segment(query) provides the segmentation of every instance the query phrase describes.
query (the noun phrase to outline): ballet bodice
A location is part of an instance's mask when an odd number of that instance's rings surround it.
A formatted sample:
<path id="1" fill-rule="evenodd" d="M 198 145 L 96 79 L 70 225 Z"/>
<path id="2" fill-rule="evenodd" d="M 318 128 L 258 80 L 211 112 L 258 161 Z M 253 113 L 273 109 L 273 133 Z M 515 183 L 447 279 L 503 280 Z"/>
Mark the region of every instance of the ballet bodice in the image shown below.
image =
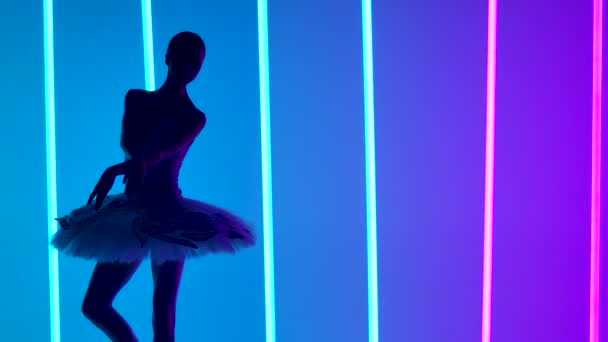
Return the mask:
<path id="1" fill-rule="evenodd" d="M 179 185 L 179 176 L 183 162 L 192 144 L 191 143 L 169 157 L 162 160 L 157 164 L 147 168 L 142 190 L 141 191 L 142 197 L 152 201 L 158 199 L 160 200 L 170 198 L 181 198 L 182 192 Z"/>

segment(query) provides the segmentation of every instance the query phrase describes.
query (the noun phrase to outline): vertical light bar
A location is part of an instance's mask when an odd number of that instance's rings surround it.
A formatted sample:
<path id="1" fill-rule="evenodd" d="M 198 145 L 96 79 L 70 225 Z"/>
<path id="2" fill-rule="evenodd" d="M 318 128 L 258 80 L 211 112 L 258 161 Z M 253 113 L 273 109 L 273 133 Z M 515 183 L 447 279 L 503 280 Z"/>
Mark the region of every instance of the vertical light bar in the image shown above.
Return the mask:
<path id="1" fill-rule="evenodd" d="M 266 342 L 275 342 L 275 311 L 274 288 L 274 262 L 273 229 L 272 191 L 271 154 L 269 80 L 268 41 L 267 6 L 267 0 L 258 0 L 258 36 L 260 87 L 261 131 L 263 214 L 264 266 L 265 282 Z M 155 90 L 153 50 L 153 38 L 151 4 L 151 0 L 142 0 L 142 18 L 143 28 L 145 80 L 147 90 Z"/>
<path id="2" fill-rule="evenodd" d="M 487 66 L 487 91 L 486 114 L 486 153 L 485 176 L 484 232 L 483 263 L 482 324 L 482 342 L 491 342 L 492 288 L 493 254 L 494 193 L 495 139 L 496 67 L 497 14 L 497 0 L 488 0 L 488 43 Z"/>
<path id="3" fill-rule="evenodd" d="M 591 210 L 590 283 L 590 342 L 599 342 L 599 317 L 600 311 L 599 307 L 600 291 L 600 212 L 601 146 L 601 120 L 602 110 L 601 106 L 602 88 L 602 35 L 603 25 L 602 21 L 603 11 L 603 0 L 594 0 L 593 27 L 593 61 L 592 114 L 592 171 Z"/>
<path id="4" fill-rule="evenodd" d="M 368 291 L 368 322 L 369 342 L 379 342 L 378 296 L 377 246 L 376 180 L 375 150 L 374 99 L 373 61 L 372 18 L 372 0 L 362 0 L 363 55 L 364 95 L 364 113 L 366 176 L 367 242 Z"/>
<path id="5" fill-rule="evenodd" d="M 142 15 L 143 37 L 144 60 L 145 80 L 145 86 L 146 90 L 151 91 L 155 90 L 154 56 L 153 53 L 153 31 L 152 27 L 151 0 L 142 0 L 141 4 L 142 6 Z"/>
<path id="6" fill-rule="evenodd" d="M 274 264 L 273 217 L 272 182 L 271 143 L 270 100 L 269 75 L 268 19 L 267 0 L 258 0 L 258 42 L 259 64 L 260 96 L 261 150 L 262 161 L 263 227 L 264 262 L 266 329 L 266 342 L 275 342 L 276 327 L 275 320 Z"/>
<path id="7" fill-rule="evenodd" d="M 43 0 L 44 60 L 45 111 L 46 162 L 47 204 L 47 226 L 49 239 L 54 235 L 57 230 L 56 220 L 57 212 L 56 159 L 55 130 L 55 110 L 54 67 L 53 0 Z M 58 267 L 58 252 L 49 244 L 48 250 L 49 266 L 50 342 L 60 342 L 59 280 Z"/>

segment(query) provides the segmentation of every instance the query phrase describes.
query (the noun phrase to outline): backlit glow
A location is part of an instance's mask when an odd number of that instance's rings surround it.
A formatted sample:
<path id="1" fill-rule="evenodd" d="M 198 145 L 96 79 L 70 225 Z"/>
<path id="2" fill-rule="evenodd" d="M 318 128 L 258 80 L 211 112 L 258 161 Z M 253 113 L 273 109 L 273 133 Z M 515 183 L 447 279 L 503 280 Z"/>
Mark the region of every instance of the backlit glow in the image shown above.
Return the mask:
<path id="1" fill-rule="evenodd" d="M 275 316 L 274 266 L 273 215 L 272 176 L 271 137 L 269 70 L 268 24 L 268 17 L 267 0 L 258 0 L 258 42 L 259 64 L 260 98 L 261 149 L 262 160 L 263 228 L 264 267 L 266 328 L 266 342 L 275 342 L 276 327 Z"/>
<path id="2" fill-rule="evenodd" d="M 153 49 L 153 32 L 152 25 L 151 0 L 142 0 L 142 15 L 143 37 L 144 62 L 145 80 L 145 88 L 149 91 L 155 90 L 155 85 Z"/>
<path id="3" fill-rule="evenodd" d="M 496 81 L 496 50 L 497 28 L 497 0 L 489 0 L 488 5 L 488 43 L 487 66 L 487 86 L 486 119 L 486 153 L 485 176 L 485 194 L 484 217 L 483 277 L 482 310 L 482 342 L 491 342 L 492 286 L 493 248 L 494 200 L 495 135 L 495 115 Z"/>
<path id="4" fill-rule="evenodd" d="M 363 46 L 364 100 L 365 153 L 366 167 L 366 196 L 367 218 L 367 258 L 368 280 L 368 308 L 369 342 L 379 342 L 378 297 L 377 243 L 376 181 L 375 141 L 374 106 L 373 54 L 372 25 L 372 4 L 371 0 L 362 0 L 362 7 Z"/>
<path id="5" fill-rule="evenodd" d="M 594 0 L 593 33 L 593 65 L 592 110 L 592 168 L 591 213 L 590 280 L 590 342 L 599 342 L 599 318 L 600 310 L 599 306 L 600 292 L 600 190 L 601 186 L 600 182 L 601 176 L 601 117 L 602 111 L 601 107 L 602 85 L 602 34 L 603 26 L 602 22 L 603 8 L 603 0 Z"/>
<path id="6" fill-rule="evenodd" d="M 55 120 L 54 56 L 53 15 L 53 0 L 43 0 L 44 68 L 45 106 L 46 183 L 47 185 L 47 232 L 49 240 L 57 230 L 57 225 L 55 219 L 57 215 L 56 158 Z M 49 260 L 50 339 L 51 342 L 60 342 L 60 320 L 59 295 L 58 252 L 49 244 L 48 256 Z"/>

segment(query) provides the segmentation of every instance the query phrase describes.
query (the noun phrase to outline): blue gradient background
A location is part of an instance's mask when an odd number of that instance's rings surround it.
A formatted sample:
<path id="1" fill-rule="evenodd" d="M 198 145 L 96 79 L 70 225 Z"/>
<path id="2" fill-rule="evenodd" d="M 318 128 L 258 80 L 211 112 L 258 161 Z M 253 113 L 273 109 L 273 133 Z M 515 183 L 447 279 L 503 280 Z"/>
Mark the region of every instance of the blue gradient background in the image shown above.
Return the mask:
<path id="1" fill-rule="evenodd" d="M 361 24 L 361 11 L 358 3 L 349 1 L 334 1 L 330 4 L 320 0 L 294 3 L 270 0 L 269 5 L 270 73 L 273 140 L 273 179 L 274 183 L 277 321 L 277 340 L 298 342 L 311 341 L 367 341 L 366 221 L 365 216 L 365 177 Z"/>
<path id="2" fill-rule="evenodd" d="M 465 342 L 481 340 L 481 314 L 487 30 L 487 1 L 373 1 L 374 31 L 379 249 L 380 341 Z M 499 1 L 493 342 L 575 342 L 588 340 L 590 169 L 591 160 L 592 1 Z M 367 341 L 367 300 L 361 3 L 343 0 L 295 2 L 268 1 L 274 185 L 277 341 Z M 152 1 L 156 86 L 165 79 L 164 53 L 170 36 L 185 29 L 201 33 L 208 46 L 208 56 L 198 80 L 189 89 L 194 100 L 208 116 L 208 125 L 185 162 L 181 180 L 185 195 L 221 205 L 244 216 L 261 229 L 261 179 L 256 1 L 236 0 L 214 1 Z M 12 341 L 49 341 L 42 17 L 41 1 L 24 0 L 0 2 L 0 71 L 5 81 L 0 94 L 1 152 L 6 161 L 0 169 L 6 196 L 1 211 L 6 231 L 0 255 L 4 274 L 0 289 L 5 294 L 0 319 L 3 337 Z M 125 90 L 144 87 L 143 47 L 140 2 L 55 0 L 55 18 L 58 202 L 60 214 L 83 204 L 104 168 L 123 159 L 118 143 Z M 178 302 L 177 339 L 183 341 L 264 341 L 263 245 L 234 256 L 215 256 L 187 263 Z M 60 256 L 62 341 L 105 341 L 104 336 L 81 316 L 80 308 L 94 263 Z M 143 341 L 151 340 L 151 271 L 146 262 L 116 300 L 116 304 Z M 602 327 L 608 326 L 608 239 L 602 239 Z M 603 152 L 603 202 L 608 201 L 608 153 Z M 608 212 L 603 204 L 603 237 L 608 236 Z M 608 329 L 602 330 L 601 342 L 608 342 Z"/>
<path id="3" fill-rule="evenodd" d="M 3 218 L 2 248 L 0 248 L 0 260 L 2 271 L 0 290 L 3 294 L 0 321 L 1 334 L 7 340 L 30 341 L 49 341 L 48 280 L 48 261 L 47 238 L 44 103 L 43 34 L 41 1 L 36 12 L 32 12 L 33 1 L 0 2 L 0 41 L 2 45 L 0 56 L 0 72 L 3 80 L 0 90 L 0 123 L 2 130 L 0 137 L 0 150 L 3 160 L 0 169 L 4 197 L 1 201 L 0 214 Z"/>

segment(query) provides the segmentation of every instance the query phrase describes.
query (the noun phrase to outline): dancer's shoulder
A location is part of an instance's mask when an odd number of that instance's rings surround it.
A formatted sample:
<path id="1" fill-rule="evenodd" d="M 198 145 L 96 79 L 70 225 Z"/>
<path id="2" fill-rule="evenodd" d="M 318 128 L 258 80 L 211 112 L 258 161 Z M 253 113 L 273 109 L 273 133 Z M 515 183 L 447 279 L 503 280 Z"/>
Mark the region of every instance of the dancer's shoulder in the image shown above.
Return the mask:
<path id="1" fill-rule="evenodd" d="M 152 92 L 146 91 L 148 90 L 138 89 L 129 89 L 126 94 L 125 97 L 125 101 L 136 101 L 141 100 L 147 97 L 149 97 Z"/>

